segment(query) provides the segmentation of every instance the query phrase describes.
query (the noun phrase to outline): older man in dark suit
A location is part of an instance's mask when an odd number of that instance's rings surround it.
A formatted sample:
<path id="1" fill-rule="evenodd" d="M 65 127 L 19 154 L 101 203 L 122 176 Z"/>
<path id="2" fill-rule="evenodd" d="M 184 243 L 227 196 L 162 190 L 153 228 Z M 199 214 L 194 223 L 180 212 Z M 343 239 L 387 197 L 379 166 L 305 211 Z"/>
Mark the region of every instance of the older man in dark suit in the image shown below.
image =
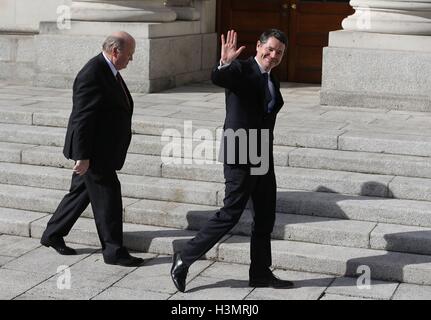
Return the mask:
<path id="1" fill-rule="evenodd" d="M 279 88 L 279 83 L 271 72 L 273 68 L 280 64 L 287 44 L 287 39 L 283 32 L 272 29 L 263 33 L 257 43 L 256 56 L 246 60 L 236 60 L 245 47 L 237 48 L 237 34 L 233 30 L 228 32 L 226 40 L 221 36 L 221 60 L 212 73 L 213 83 L 226 89 L 226 117 L 224 125 L 224 159 L 225 194 L 224 205 L 185 247 L 182 251 L 174 254 L 171 277 L 178 290 L 184 291 L 189 266 L 212 248 L 238 221 L 250 197 L 253 204 L 254 220 L 251 232 L 249 282 L 250 287 L 264 287 L 287 288 L 293 285 L 290 281 L 278 279 L 271 271 L 271 245 L 270 241 L 275 219 L 276 197 L 276 184 L 272 151 L 273 141 L 273 132 L 277 114 L 284 103 Z M 261 154 L 260 164 L 255 162 L 257 154 Z M 245 139 L 240 138 L 245 134 Z M 261 156 L 267 154 L 266 158 Z"/>
<path id="2" fill-rule="evenodd" d="M 131 139 L 131 121 L 133 110 L 133 101 L 129 91 L 119 72 L 132 60 L 135 49 L 135 39 L 126 32 L 115 32 L 103 42 L 103 51 L 87 63 L 78 73 L 73 86 L 73 108 L 69 120 L 63 152 L 66 158 L 75 160 L 70 191 L 62 200 L 49 222 L 40 243 L 48 247 L 53 247 L 59 254 L 72 255 L 77 252 L 65 244 L 64 239 L 87 206 L 91 203 L 105 263 L 126 266 L 137 266 L 142 263 L 142 259 L 131 256 L 123 245 L 122 206 L 121 186 L 116 173 L 123 166 Z"/>

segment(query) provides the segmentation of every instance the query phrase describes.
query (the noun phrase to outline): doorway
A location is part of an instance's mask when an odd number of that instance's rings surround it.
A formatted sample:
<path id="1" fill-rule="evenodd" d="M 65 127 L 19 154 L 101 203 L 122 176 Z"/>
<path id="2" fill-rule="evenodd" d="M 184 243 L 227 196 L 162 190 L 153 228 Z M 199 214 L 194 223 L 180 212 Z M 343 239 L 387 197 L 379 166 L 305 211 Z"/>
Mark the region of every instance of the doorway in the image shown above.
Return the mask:
<path id="1" fill-rule="evenodd" d="M 255 55 L 256 43 L 262 31 L 271 28 L 276 28 L 285 32 L 289 40 L 287 52 L 281 64 L 274 71 L 281 81 L 285 81 L 309 83 L 320 83 L 322 70 L 322 48 L 328 45 L 328 35 L 330 31 L 339 30 L 343 19 L 354 12 L 346 0 L 316 1 L 302 0 L 217 0 L 217 31 L 219 35 L 233 29 L 238 32 L 238 46 L 245 45 L 246 47 L 240 58 L 244 59 Z"/>

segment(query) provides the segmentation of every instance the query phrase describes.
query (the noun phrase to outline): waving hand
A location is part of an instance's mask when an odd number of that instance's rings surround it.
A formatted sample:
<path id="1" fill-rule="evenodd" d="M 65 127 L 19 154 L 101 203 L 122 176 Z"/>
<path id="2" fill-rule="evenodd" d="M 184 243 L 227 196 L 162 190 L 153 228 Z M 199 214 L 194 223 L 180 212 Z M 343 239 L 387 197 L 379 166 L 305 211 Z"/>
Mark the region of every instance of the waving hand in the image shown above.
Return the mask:
<path id="1" fill-rule="evenodd" d="M 226 40 L 226 42 L 223 33 L 221 36 L 221 60 L 222 64 L 229 64 L 238 57 L 245 48 L 245 46 L 243 46 L 238 49 L 237 48 L 237 33 L 233 30 L 229 30 L 231 31 L 228 31 Z"/>

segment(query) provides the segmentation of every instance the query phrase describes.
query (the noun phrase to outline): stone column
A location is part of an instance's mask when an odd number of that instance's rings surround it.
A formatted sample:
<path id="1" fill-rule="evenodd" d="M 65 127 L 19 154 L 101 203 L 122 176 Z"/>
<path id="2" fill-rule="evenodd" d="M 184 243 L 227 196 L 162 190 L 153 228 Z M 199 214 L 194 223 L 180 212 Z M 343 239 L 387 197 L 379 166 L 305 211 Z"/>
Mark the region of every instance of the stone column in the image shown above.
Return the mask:
<path id="1" fill-rule="evenodd" d="M 355 13 L 345 19 L 342 24 L 344 30 L 394 34 L 417 35 L 431 35 L 431 0 L 412 1 L 400 0 L 351 0 L 350 5 L 355 9 Z"/>
<path id="2" fill-rule="evenodd" d="M 163 0 L 87 0 L 81 0 L 79 1 L 72 1 L 71 12 L 72 20 L 87 21 L 98 21 L 121 22 L 168 22 L 175 21 L 178 15 L 171 9 L 166 7 Z"/>
<path id="3" fill-rule="evenodd" d="M 200 20 L 195 20 L 198 16 L 190 16 L 190 20 L 178 20 L 176 11 L 171 8 L 183 5 L 192 10 L 195 4 L 198 13 L 203 12 L 199 17 L 205 17 L 207 11 L 199 9 L 201 4 L 215 3 L 215 0 L 184 1 L 148 0 L 82 0 L 71 2 L 71 23 L 65 25 L 70 27 L 60 28 L 55 21 L 40 22 L 40 34 L 35 36 L 36 52 L 35 74 L 33 80 L 34 85 L 63 88 L 70 88 L 77 73 L 88 60 L 100 52 L 102 43 L 106 36 L 115 31 L 123 30 L 130 33 L 136 39 L 136 50 L 132 61 L 122 74 L 132 92 L 154 92 L 196 81 L 209 80 L 212 67 L 216 60 L 217 35 L 214 30 L 203 29 Z"/>
<path id="4" fill-rule="evenodd" d="M 176 12 L 178 21 L 179 20 L 187 20 L 192 21 L 201 19 L 200 18 L 200 12 L 195 8 L 194 4 L 194 0 L 166 0 L 165 5 L 171 9 Z"/>
<path id="5" fill-rule="evenodd" d="M 350 4 L 355 9 L 355 13 L 344 20 L 342 24 L 344 30 L 331 32 L 329 36 L 329 46 L 324 48 L 321 99 L 321 105 L 352 106 L 374 108 L 399 109 L 421 111 L 431 111 L 431 80 L 429 76 L 431 72 L 431 0 L 410 1 L 406 0 L 351 0 Z"/>

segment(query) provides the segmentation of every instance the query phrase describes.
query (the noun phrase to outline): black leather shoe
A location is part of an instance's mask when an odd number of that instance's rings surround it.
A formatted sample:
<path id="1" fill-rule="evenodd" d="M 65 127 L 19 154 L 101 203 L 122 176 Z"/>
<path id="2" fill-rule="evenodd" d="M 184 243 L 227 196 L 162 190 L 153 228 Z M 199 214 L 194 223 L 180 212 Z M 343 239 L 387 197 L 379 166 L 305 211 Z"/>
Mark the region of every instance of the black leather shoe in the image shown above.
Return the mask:
<path id="1" fill-rule="evenodd" d="M 59 254 L 64 255 L 75 255 L 77 254 L 76 250 L 65 245 L 64 241 L 60 241 L 52 242 L 44 240 L 40 240 L 42 241 L 40 243 L 46 247 L 51 247 L 56 250 Z"/>
<path id="2" fill-rule="evenodd" d="M 128 257 L 120 258 L 116 260 L 111 261 L 106 259 L 104 260 L 106 264 L 113 265 L 117 265 L 127 267 L 136 267 L 142 265 L 142 264 L 144 261 L 144 259 L 136 257 L 130 256 Z"/>
<path id="3" fill-rule="evenodd" d="M 181 292 L 185 292 L 186 280 L 187 274 L 189 269 L 182 261 L 179 253 L 175 253 L 173 257 L 173 262 L 171 270 L 171 277 L 177 289 Z"/>
<path id="4" fill-rule="evenodd" d="M 269 287 L 278 289 L 289 288 L 293 287 L 294 286 L 293 282 L 286 280 L 282 280 L 278 278 L 272 273 L 271 272 L 268 276 L 262 277 L 250 277 L 249 284 L 250 287 Z"/>

